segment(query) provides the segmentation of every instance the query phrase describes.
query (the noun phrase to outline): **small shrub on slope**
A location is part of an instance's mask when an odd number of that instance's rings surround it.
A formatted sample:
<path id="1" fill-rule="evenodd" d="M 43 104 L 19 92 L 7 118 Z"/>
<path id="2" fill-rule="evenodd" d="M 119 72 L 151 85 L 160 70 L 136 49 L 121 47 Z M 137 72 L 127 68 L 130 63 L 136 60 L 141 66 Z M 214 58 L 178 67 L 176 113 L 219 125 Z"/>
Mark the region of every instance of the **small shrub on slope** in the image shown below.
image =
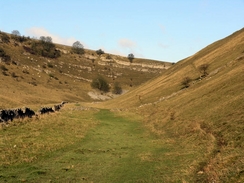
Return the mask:
<path id="1" fill-rule="evenodd" d="M 95 89 L 99 89 L 100 91 L 107 92 L 109 91 L 109 85 L 105 79 L 101 76 L 99 76 L 97 77 L 92 80 L 91 87 Z"/>

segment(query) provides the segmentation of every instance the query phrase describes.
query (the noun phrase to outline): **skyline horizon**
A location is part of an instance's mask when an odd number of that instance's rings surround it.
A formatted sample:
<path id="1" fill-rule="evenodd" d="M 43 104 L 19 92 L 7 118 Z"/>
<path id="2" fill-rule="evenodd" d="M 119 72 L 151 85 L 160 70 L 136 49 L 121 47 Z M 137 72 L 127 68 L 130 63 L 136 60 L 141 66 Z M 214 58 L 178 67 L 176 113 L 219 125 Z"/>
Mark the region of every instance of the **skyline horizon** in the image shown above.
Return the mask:
<path id="1" fill-rule="evenodd" d="M 134 53 L 128 53 L 128 55 L 122 55 L 113 53 L 105 52 L 105 54 L 109 54 L 116 55 L 124 57 L 128 57 L 129 54 L 133 54 L 135 57 L 136 58 L 141 59 L 156 60 L 154 61 L 166 62 L 175 63 L 177 62 L 185 59 L 192 56 L 203 49 L 211 44 L 213 44 L 213 43 L 230 36 L 236 32 L 240 31 L 240 30 L 244 29 L 244 27 L 240 29 L 239 29 L 228 35 L 207 45 L 201 49 L 197 51 L 191 55 L 190 55 L 175 62 L 174 61 L 160 60 L 150 58 L 138 57 L 135 56 Z M 40 40 L 41 35 L 39 38 L 34 36 L 30 37 L 32 36 L 26 35 L 21 35 L 21 34 L 20 32 L 20 36 L 29 37 L 32 39 Z M 61 45 L 66 46 L 72 47 L 72 45 L 68 45 L 64 43 L 58 43 L 53 41 L 53 39 L 52 39 L 52 43 Z M 96 51 L 100 49 L 104 51 L 104 50 L 100 48 L 94 49 L 92 49 L 84 47 L 85 51 L 86 50 Z M 5 32 L 1 30 L 0 31 L 1 32 L 3 32 L 8 34 L 12 34 L 12 32 Z M 50 36 L 52 38 L 51 36 L 49 35 L 44 36 L 46 37 Z M 16 30 L 12 30 L 14 31 L 18 31 L 17 28 Z M 73 42 L 79 41 L 80 40 L 77 40 Z"/>
<path id="2" fill-rule="evenodd" d="M 108 53 L 125 56 L 132 52 L 137 58 L 145 58 L 155 60 L 173 62 L 177 62 L 194 54 L 205 47 L 214 42 L 224 38 L 243 28 L 243 23 L 244 11 L 242 11 L 244 6 L 244 0 L 238 0 L 233 1 L 223 0 L 217 0 L 213 2 L 209 0 L 199 0 L 193 1 L 187 0 L 183 2 L 178 0 L 168 1 L 151 0 L 153 1 L 141 0 L 130 1 L 126 0 L 119 0 L 113 2 L 106 0 L 102 3 L 97 0 L 93 0 L 89 2 L 82 0 L 72 0 L 68 1 L 64 0 L 43 1 L 33 0 L 26 0 L 22 2 L 15 0 L 0 2 L 1 10 L 0 30 L 9 33 L 14 30 L 18 30 L 21 35 L 33 37 L 48 36 L 52 37 L 54 43 L 70 46 L 76 41 L 80 41 L 86 49 L 94 50 L 101 49 Z"/>

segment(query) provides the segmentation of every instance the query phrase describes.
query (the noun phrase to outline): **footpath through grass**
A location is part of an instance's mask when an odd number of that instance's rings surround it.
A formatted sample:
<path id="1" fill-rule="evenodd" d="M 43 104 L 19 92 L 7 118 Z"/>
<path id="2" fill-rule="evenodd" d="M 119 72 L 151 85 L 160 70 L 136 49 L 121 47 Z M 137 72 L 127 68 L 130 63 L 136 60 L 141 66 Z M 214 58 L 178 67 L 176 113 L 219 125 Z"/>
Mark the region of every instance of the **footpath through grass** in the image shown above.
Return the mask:
<path id="1" fill-rule="evenodd" d="M 155 172 L 157 167 L 153 158 L 156 153 L 165 151 L 167 150 L 153 142 L 153 140 L 144 130 L 141 124 L 135 121 L 115 115 L 107 110 L 102 110 L 95 116 L 102 123 L 89 133 L 85 138 L 82 146 L 75 152 L 82 154 L 82 162 L 83 176 L 85 180 L 96 182 L 151 182 L 158 179 Z"/>
<path id="2" fill-rule="evenodd" d="M 169 149 L 147 132 L 145 130 L 142 124 L 130 118 L 118 116 L 107 110 L 100 110 L 102 111 L 86 114 L 87 118 L 91 117 L 99 121 L 97 126 L 92 128 L 86 133 L 85 137 L 77 140 L 72 140 L 71 134 L 75 132 L 73 128 L 70 132 L 67 127 L 56 128 L 52 130 L 52 133 L 47 133 L 42 138 L 45 143 L 51 147 L 54 140 L 51 136 L 61 134 L 66 135 L 62 137 L 67 139 L 68 143 L 63 141 L 65 145 L 58 147 L 51 151 L 45 151 L 45 148 L 42 153 L 38 152 L 32 152 L 37 155 L 34 160 L 27 162 L 17 158 L 15 162 L 11 162 L 7 165 L 0 166 L 0 182 L 90 182 L 172 182 L 182 182 L 182 176 L 177 178 L 177 167 L 182 160 L 180 156 L 167 156 Z M 85 118 L 81 119 L 77 116 L 71 116 L 76 123 L 80 123 Z M 9 156 L 18 156 L 18 152 L 12 152 L 16 154 L 9 154 Z M 31 153 L 32 149 L 25 149 L 26 152 Z M 30 137 L 33 132 L 30 129 L 28 133 Z"/>

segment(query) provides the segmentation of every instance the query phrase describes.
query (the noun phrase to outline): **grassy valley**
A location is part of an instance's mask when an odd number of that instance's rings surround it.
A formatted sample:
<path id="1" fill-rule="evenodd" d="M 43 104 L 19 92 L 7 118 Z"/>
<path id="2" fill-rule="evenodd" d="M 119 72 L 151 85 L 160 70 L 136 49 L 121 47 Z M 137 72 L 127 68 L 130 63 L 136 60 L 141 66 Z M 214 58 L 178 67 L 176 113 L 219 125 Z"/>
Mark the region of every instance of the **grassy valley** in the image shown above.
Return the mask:
<path id="1" fill-rule="evenodd" d="M 244 28 L 231 35 L 208 46 L 197 53 L 174 64 L 140 59 L 134 59 L 131 64 L 127 58 L 106 54 L 99 56 L 93 50 L 86 50 L 84 55 L 71 54 L 70 48 L 62 45 L 56 45 L 61 52 L 61 57 L 54 59 L 50 59 L 26 53 L 23 49 L 23 45 L 14 46 L 14 42 L 6 44 L 0 43 L 2 47 L 12 60 L 10 64 L 0 63 L 2 69 L 1 82 L 5 84 L 0 93 L 0 107 L 4 108 L 28 105 L 36 109 L 41 105 L 50 105 L 64 100 L 69 101 L 59 112 L 48 115 L 40 115 L 31 119 L 18 120 L 5 124 L 1 123 L 0 136 L 0 150 L 1 157 L 0 172 L 0 181 L 5 182 L 121 182 L 244 182 L 244 176 L 244 112 Z M 91 98 L 87 93 L 93 90 L 90 85 L 91 81 L 98 74 L 103 75 L 111 85 L 117 80 L 127 92 L 113 99 L 100 102 Z M 206 69 L 200 69 L 205 65 Z"/>

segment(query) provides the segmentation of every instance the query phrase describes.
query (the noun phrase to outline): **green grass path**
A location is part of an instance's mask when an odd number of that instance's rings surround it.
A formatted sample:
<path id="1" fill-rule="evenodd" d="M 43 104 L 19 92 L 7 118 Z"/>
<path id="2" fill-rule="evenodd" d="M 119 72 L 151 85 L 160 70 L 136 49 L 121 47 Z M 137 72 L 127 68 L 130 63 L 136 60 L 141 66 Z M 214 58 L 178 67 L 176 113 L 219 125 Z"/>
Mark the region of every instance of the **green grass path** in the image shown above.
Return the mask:
<path id="1" fill-rule="evenodd" d="M 107 110 L 102 110 L 94 114 L 99 123 L 97 126 L 89 130 L 85 137 L 79 141 L 52 152 L 47 153 L 33 162 L 29 163 L 21 163 L 1 169 L 0 180 L 6 182 L 16 182 L 16 180 L 24 182 L 107 182 L 163 182 L 163 176 L 167 175 L 167 166 L 169 162 L 162 159 L 163 155 L 167 150 L 161 145 L 148 133 L 144 129 L 142 124 L 124 117 L 118 116 Z"/>
<path id="2" fill-rule="evenodd" d="M 153 178 L 156 165 L 152 158 L 155 151 L 162 151 L 164 148 L 158 147 L 153 143 L 153 139 L 148 136 L 143 129 L 140 123 L 132 121 L 128 119 L 114 116 L 111 112 L 104 110 L 97 114 L 97 118 L 102 122 L 99 126 L 88 134 L 84 140 L 83 147 L 80 148 L 80 152 L 85 154 L 83 167 L 87 167 L 87 173 L 85 170 L 84 174 L 91 180 L 95 182 L 150 182 Z"/>

